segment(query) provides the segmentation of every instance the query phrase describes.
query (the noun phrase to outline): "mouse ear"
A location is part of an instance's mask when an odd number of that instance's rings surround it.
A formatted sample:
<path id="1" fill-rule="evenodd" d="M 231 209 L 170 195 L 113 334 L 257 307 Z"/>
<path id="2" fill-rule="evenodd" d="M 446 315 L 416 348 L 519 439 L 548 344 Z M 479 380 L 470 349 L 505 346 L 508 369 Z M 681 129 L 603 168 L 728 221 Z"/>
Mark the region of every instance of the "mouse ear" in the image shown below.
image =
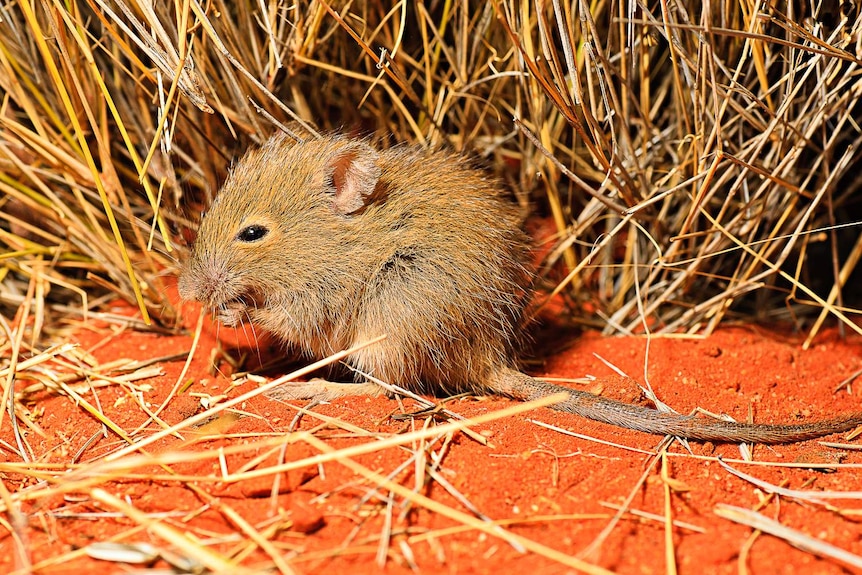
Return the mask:
<path id="1" fill-rule="evenodd" d="M 381 174 L 381 170 L 377 163 L 379 156 L 378 152 L 366 144 L 341 149 L 332 159 L 330 165 L 332 170 L 331 183 L 334 190 L 333 209 L 341 215 L 350 215 L 365 206 L 373 193 Z"/>

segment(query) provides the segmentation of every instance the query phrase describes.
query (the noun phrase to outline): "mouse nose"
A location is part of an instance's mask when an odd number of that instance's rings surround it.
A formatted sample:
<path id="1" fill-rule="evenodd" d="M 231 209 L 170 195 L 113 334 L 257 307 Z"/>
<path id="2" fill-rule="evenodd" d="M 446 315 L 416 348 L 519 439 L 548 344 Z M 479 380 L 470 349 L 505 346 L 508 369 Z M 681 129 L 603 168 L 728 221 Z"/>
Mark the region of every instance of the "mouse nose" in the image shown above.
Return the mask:
<path id="1" fill-rule="evenodd" d="M 192 278 L 189 270 L 183 270 L 179 276 L 178 287 L 179 294 L 182 300 L 189 301 L 202 301 L 198 294 L 196 282 Z"/>
<path id="2" fill-rule="evenodd" d="M 222 266 L 215 265 L 211 262 L 207 263 L 197 259 L 188 262 L 181 272 L 178 284 L 178 290 L 182 299 L 189 301 L 197 301 L 209 306 L 218 304 L 218 292 L 225 285 L 226 273 Z"/>
<path id="3" fill-rule="evenodd" d="M 212 309 L 220 308 L 232 302 L 239 302 L 244 305 L 257 301 L 255 295 L 247 284 L 241 272 L 231 267 L 223 261 L 216 261 L 203 258 L 193 258 L 182 271 L 178 283 L 178 289 L 182 300 L 197 301 Z"/>

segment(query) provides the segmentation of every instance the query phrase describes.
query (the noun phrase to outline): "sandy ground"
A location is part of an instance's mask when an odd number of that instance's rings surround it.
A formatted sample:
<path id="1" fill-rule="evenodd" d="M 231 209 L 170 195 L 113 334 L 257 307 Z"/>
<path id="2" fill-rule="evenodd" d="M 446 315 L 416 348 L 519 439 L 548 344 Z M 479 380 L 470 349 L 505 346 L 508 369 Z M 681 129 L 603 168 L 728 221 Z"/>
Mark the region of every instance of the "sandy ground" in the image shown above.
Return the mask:
<path id="1" fill-rule="evenodd" d="M 849 445 L 829 448 L 818 441 L 753 449 L 753 463 L 745 462 L 738 445 L 672 444 L 663 458 L 652 455 L 662 438 L 615 428 L 543 408 L 472 426 L 473 434 L 434 432 L 451 418 L 443 411 L 404 416 L 422 409 L 414 400 L 350 398 L 319 406 L 299 420 L 297 430 L 311 431 L 324 448 L 287 433 L 302 403 L 286 404 L 257 395 L 226 412 L 144 447 L 149 456 L 174 457 L 103 475 L 63 475 L 72 462 L 88 464 L 125 445 L 79 403 L 55 392 L 30 393 L 26 404 L 43 436 L 23 426 L 34 464 L 29 472 L 16 472 L 15 438 L 7 415 L 0 426 L 3 499 L 20 498 L 0 529 L 0 572 L 9 573 L 33 563 L 38 573 L 128 572 L 130 565 L 89 559 L 82 550 L 96 541 L 148 542 L 161 550 L 187 551 L 170 543 L 158 525 L 189 537 L 221 558 L 255 570 L 273 568 L 273 555 L 280 557 L 282 571 L 301 573 L 379 572 L 396 573 L 570 573 L 583 563 L 622 573 L 670 572 L 674 564 L 680 573 L 831 573 L 862 572 L 839 559 L 824 558 L 716 514 L 726 504 L 755 511 L 794 531 L 860 556 L 862 552 L 860 444 L 837 435 L 825 439 Z M 810 350 L 801 350 L 802 337 L 783 331 L 746 326 L 724 328 L 710 338 L 653 338 L 646 361 L 646 338 L 607 338 L 591 333 L 579 334 L 564 351 L 531 369 L 535 374 L 581 380 L 571 384 L 612 398 L 649 405 L 634 384 L 608 365 L 643 383 L 645 371 L 658 398 L 682 413 L 698 408 L 760 422 L 806 422 L 861 409 L 862 384 L 838 385 L 862 368 L 862 339 L 826 332 Z M 159 416 L 167 424 L 176 424 L 214 404 L 256 389 L 261 382 L 231 379 L 227 362 L 215 374 L 209 367 L 217 329 L 206 327 L 182 389 Z M 148 419 L 133 397 L 137 392 L 151 410 L 162 404 L 178 380 L 183 360 L 158 362 L 162 375 L 128 384 L 115 383 L 91 389 L 78 383 L 79 393 L 128 435 Z M 189 350 L 192 338 L 102 328 L 80 329 L 74 339 L 100 363 L 122 358 L 158 358 Z M 307 461 L 322 450 L 372 446 L 349 459 L 425 497 L 411 499 L 377 486 L 340 460 Z M 519 405 L 502 398 L 453 399 L 442 406 L 461 417 L 475 418 Z M 385 440 L 425 428 L 428 438 L 385 447 Z M 482 531 L 459 520 L 459 513 L 500 523 Z M 770 494 L 771 487 L 807 491 L 812 499 Z M 145 520 L 100 498 L 103 492 L 117 497 Z M 151 422 L 135 437 L 146 438 L 161 428 Z M 298 469 L 270 469 L 281 461 L 298 462 Z M 847 492 L 846 498 L 818 499 L 823 492 Z M 731 469 L 766 483 L 759 486 L 732 473 Z M 615 509 L 625 503 L 628 511 L 615 520 Z M 527 542 L 525 551 L 508 534 Z"/>

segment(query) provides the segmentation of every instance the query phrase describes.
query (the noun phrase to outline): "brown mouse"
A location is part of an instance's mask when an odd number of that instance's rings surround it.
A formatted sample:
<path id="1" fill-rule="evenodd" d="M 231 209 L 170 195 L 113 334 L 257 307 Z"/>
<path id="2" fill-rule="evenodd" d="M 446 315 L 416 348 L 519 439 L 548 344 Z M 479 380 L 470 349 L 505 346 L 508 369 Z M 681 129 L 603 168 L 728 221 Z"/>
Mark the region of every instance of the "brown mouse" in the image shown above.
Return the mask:
<path id="1" fill-rule="evenodd" d="M 366 141 L 335 135 L 298 143 L 280 134 L 246 155 L 233 170 L 202 221 L 189 259 L 183 266 L 178 288 L 183 299 L 202 301 L 228 327 L 247 321 L 314 357 L 322 357 L 386 333 L 387 338 L 348 357 L 347 363 L 359 371 L 421 393 L 450 394 L 465 392 L 501 395 L 527 401 L 565 391 L 570 397 L 553 408 L 617 426 L 655 434 L 718 442 L 788 443 L 848 430 L 862 424 L 862 412 L 837 419 L 797 425 L 744 424 L 664 413 L 548 383 L 523 374 L 513 366 L 524 309 L 531 295 L 530 246 L 513 205 L 500 195 L 497 184 L 459 155 L 408 147 L 377 150 Z M 282 387 L 280 398 L 327 400 L 346 395 L 379 394 L 381 388 L 373 383 L 314 382 Z"/>

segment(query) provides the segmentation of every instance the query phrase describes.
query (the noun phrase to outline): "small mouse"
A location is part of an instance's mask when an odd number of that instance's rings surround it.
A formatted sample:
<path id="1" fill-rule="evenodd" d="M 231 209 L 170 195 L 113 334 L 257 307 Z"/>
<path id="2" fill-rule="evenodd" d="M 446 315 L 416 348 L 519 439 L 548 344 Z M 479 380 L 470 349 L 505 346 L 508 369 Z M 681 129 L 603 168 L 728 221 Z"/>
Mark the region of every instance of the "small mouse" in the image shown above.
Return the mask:
<path id="1" fill-rule="evenodd" d="M 495 394 L 526 401 L 565 391 L 570 397 L 553 408 L 616 426 L 661 435 L 716 442 L 788 443 L 845 431 L 862 424 L 862 413 L 811 423 L 792 425 L 743 424 L 660 412 L 545 382 L 520 372 L 515 365 L 524 312 L 532 294 L 531 247 L 515 206 L 500 193 L 498 184 L 460 155 L 405 146 L 379 150 L 366 140 L 335 134 L 300 142 L 278 134 L 247 154 L 233 169 L 202 221 L 188 260 L 182 266 L 178 289 L 183 299 L 203 302 L 226 327 L 248 322 L 301 349 L 307 356 L 320 358 L 384 334 L 387 338 L 349 356 L 345 362 L 359 371 L 420 393 L 440 395 L 460 393 Z M 280 398 L 328 400 L 347 395 L 380 394 L 382 389 L 374 383 L 311 382 L 280 387 Z"/>

